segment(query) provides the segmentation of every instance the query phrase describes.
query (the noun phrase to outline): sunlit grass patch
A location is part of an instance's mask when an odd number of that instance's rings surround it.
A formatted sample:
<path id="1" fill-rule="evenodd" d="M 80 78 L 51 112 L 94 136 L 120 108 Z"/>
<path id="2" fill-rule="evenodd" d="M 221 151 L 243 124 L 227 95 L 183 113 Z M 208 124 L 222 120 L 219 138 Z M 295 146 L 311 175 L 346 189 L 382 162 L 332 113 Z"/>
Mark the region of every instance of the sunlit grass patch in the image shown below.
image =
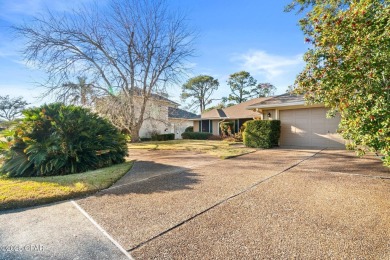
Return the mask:
<path id="1" fill-rule="evenodd" d="M 81 195 L 93 193 L 99 190 L 104 189 L 109 187 L 130 170 L 134 162 L 128 162 L 117 165 L 83 173 L 66 175 L 62 176 L 42 177 L 18 178 L 11 178 L 4 176 L 0 177 L 0 209 L 6 209 L 23 207 L 37 205 L 76 197 Z"/>
<path id="2" fill-rule="evenodd" d="M 202 140 L 171 140 L 173 141 L 146 142 L 130 144 L 128 145 L 129 149 L 136 149 L 159 150 L 182 150 L 199 152 L 203 152 L 220 158 L 225 159 L 253 152 L 256 150 L 252 148 L 243 147 L 239 144 L 222 141 Z"/>

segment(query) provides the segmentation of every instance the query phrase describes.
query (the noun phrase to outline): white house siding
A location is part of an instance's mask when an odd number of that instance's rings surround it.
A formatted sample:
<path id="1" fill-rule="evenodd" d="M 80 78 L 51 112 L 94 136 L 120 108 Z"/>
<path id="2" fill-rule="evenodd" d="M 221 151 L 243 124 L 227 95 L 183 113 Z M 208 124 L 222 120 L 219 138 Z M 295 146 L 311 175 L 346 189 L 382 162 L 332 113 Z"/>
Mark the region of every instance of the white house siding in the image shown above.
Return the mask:
<path id="1" fill-rule="evenodd" d="M 175 135 L 175 139 L 182 139 L 181 134 L 184 133 L 185 129 L 190 126 L 193 126 L 193 121 L 191 121 L 187 119 L 169 119 L 170 126 L 169 129 L 169 133 L 174 133 Z"/>
<path id="2" fill-rule="evenodd" d="M 166 102 L 152 101 L 154 102 L 148 102 L 145 112 L 144 117 L 144 121 L 140 130 L 140 137 L 150 137 L 153 132 L 160 134 L 169 133 L 168 108 Z"/>

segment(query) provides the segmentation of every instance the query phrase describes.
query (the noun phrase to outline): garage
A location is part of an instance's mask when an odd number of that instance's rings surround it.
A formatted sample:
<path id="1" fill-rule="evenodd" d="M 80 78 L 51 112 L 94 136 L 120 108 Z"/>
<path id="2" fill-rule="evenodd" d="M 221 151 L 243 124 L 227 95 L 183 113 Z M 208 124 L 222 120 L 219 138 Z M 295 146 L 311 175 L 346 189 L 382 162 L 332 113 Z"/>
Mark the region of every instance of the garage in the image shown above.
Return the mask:
<path id="1" fill-rule="evenodd" d="M 326 118 L 327 108 L 305 108 L 303 109 L 299 109 L 279 110 L 279 116 L 281 123 L 281 130 L 280 145 L 283 146 L 316 147 L 345 148 L 345 140 L 337 133 L 338 125 L 340 121 L 340 117 L 338 116 L 331 118 Z"/>

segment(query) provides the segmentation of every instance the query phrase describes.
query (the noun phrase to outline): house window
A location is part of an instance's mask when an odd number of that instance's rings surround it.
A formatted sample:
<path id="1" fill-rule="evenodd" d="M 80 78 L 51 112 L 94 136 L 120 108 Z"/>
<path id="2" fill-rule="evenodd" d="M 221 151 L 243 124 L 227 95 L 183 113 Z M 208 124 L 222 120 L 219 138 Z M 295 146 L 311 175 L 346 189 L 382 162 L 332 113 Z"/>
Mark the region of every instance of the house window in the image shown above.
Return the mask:
<path id="1" fill-rule="evenodd" d="M 200 123 L 200 132 L 203 132 L 212 133 L 212 121 L 210 120 L 201 120 Z"/>
<path id="2" fill-rule="evenodd" d="M 202 125 L 201 132 L 209 132 L 210 128 L 209 130 L 210 125 L 210 121 L 208 120 L 202 120 Z"/>

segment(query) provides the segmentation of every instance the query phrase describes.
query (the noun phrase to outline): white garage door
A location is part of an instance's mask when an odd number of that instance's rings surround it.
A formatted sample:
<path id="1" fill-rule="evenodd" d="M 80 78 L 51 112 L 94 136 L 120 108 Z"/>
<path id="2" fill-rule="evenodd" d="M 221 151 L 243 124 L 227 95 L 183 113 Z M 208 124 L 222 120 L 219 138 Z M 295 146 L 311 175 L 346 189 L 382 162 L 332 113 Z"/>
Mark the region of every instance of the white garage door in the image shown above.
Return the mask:
<path id="1" fill-rule="evenodd" d="M 327 110 L 324 108 L 308 108 L 304 109 L 284 110 L 280 111 L 281 131 L 280 145 L 285 146 L 319 147 L 341 148 L 345 148 L 345 140 L 340 135 L 336 133 L 340 119 L 339 115 L 333 118 L 326 118 L 326 114 Z"/>

